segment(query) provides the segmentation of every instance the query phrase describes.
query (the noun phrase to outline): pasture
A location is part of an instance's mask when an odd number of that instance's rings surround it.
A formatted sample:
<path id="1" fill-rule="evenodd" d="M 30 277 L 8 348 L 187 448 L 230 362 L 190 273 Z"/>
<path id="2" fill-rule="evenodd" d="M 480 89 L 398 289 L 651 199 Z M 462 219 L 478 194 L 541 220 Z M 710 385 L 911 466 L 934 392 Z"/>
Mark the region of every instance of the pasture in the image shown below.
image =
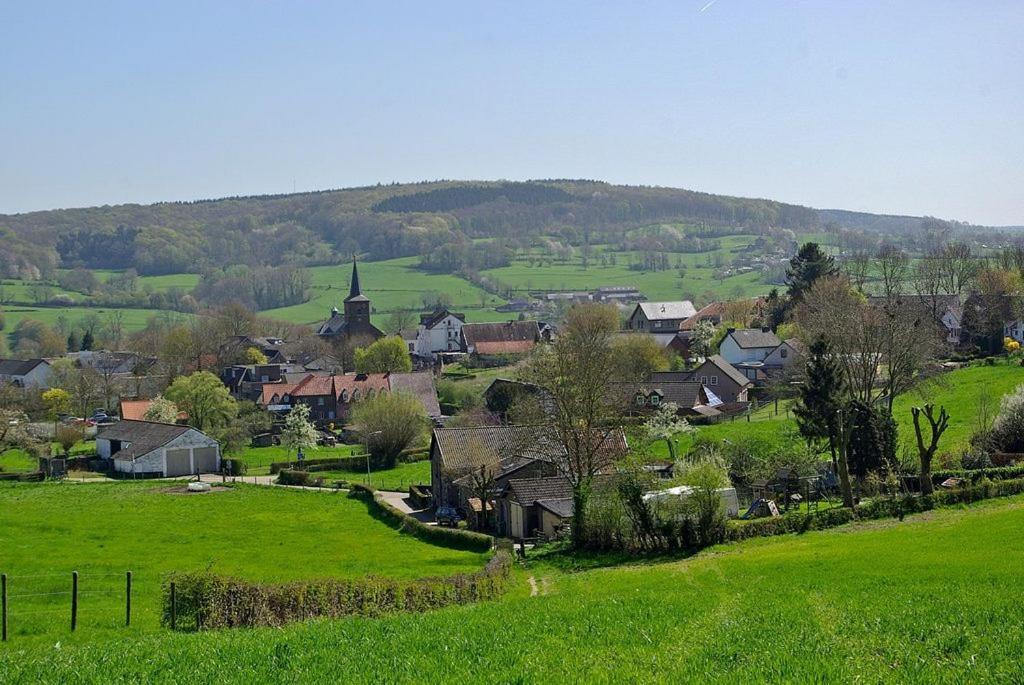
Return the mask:
<path id="1" fill-rule="evenodd" d="M 889 521 L 858 524 L 833 530 L 755 540 L 714 548 L 684 560 L 638 560 L 635 565 L 601 568 L 603 558 L 578 559 L 583 570 L 569 571 L 565 557 L 537 558 L 515 573 L 517 588 L 501 601 L 413 615 L 312 622 L 280 629 L 241 630 L 199 634 L 161 634 L 135 639 L 19 649 L 0 647 L 0 682 L 186 682 L 253 683 L 290 681 L 331 682 L 422 682 L 424 674 L 443 673 L 449 681 L 530 682 L 1019 682 L 1024 676 L 1019 656 L 1024 649 L 1024 590 L 1018 580 L 1024 558 L 1024 498 L 1018 497 Z"/>
<path id="2" fill-rule="evenodd" d="M 483 555 L 432 546 L 402 534 L 369 515 L 365 504 L 342 493 L 301 491 L 240 484 L 201 494 L 184 494 L 182 481 L 94 483 L 0 484 L 0 571 L 9 575 L 11 644 L 20 648 L 37 641 L 72 643 L 157 630 L 161 578 L 167 571 L 196 571 L 206 569 L 251 580 L 284 581 L 322 577 L 359 577 L 372 574 L 388 577 L 409 578 L 477 570 L 486 562 Z M 79 630 L 71 635 L 68 626 L 69 596 L 52 593 L 69 591 L 71 571 L 81 572 Z M 134 573 L 133 628 L 124 630 L 124 571 Z"/>

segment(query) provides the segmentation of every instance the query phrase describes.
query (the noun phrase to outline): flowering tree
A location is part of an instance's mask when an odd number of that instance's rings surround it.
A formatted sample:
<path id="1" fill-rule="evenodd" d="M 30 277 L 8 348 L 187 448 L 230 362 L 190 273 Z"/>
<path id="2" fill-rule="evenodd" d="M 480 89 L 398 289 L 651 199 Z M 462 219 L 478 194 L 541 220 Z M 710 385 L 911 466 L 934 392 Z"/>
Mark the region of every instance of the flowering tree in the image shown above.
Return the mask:
<path id="1" fill-rule="evenodd" d="M 678 407 L 675 403 L 668 402 L 660 406 L 656 413 L 649 418 L 643 425 L 643 430 L 650 441 L 664 440 L 668 446 L 669 454 L 671 459 L 674 463 L 677 458 L 675 443 L 675 437 L 680 434 L 691 433 L 695 430 L 686 419 L 677 415 Z"/>
<path id="2" fill-rule="evenodd" d="M 299 451 L 317 446 L 317 432 L 315 427 L 309 420 L 309 406 L 302 404 L 297 404 L 291 409 L 285 420 L 285 425 L 281 435 L 281 442 L 288 450 L 290 455 L 292 450 Z"/>

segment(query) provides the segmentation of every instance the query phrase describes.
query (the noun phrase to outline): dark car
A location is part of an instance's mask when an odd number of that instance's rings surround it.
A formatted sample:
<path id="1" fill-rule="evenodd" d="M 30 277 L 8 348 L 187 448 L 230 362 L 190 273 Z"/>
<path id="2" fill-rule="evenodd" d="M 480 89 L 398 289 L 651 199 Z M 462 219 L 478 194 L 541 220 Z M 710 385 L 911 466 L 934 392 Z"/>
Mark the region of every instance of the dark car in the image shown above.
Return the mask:
<path id="1" fill-rule="evenodd" d="M 455 508 L 450 506 L 440 506 L 436 512 L 436 518 L 438 525 L 448 527 L 456 527 L 460 518 Z"/>

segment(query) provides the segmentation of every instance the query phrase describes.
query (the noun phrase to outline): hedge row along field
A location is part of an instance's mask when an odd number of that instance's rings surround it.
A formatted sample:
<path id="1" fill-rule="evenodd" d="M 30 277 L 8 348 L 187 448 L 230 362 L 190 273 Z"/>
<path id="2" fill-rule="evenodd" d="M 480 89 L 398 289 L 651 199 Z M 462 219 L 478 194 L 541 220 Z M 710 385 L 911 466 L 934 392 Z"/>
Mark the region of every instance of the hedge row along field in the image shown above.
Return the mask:
<path id="1" fill-rule="evenodd" d="M 514 588 L 500 600 L 417 614 L 298 623 L 283 628 L 159 634 L 73 646 L 0 649 L 0 682 L 152 683 L 421 682 L 442 677 L 448 682 L 792 682 L 1003 683 L 1024 681 L 1024 588 L 1019 579 L 1024 560 L 1024 496 L 909 516 L 904 523 L 866 522 L 827 531 L 750 540 L 720 547 L 683 560 L 566 573 L 535 560 L 513 574 Z M 542 589 L 530 597 L 529 576 Z"/>
<path id="2" fill-rule="evenodd" d="M 507 587 L 511 564 L 511 554 L 500 550 L 482 570 L 475 573 L 407 580 L 396 580 L 371 576 L 353 579 L 330 579 L 274 585 L 257 583 L 205 573 L 173 574 L 165 580 L 163 595 L 163 625 L 181 630 L 203 630 L 225 628 L 275 626 L 316 618 L 337 618 L 351 616 L 377 617 L 398 612 L 422 612 L 452 605 L 467 604 L 498 598 Z"/>

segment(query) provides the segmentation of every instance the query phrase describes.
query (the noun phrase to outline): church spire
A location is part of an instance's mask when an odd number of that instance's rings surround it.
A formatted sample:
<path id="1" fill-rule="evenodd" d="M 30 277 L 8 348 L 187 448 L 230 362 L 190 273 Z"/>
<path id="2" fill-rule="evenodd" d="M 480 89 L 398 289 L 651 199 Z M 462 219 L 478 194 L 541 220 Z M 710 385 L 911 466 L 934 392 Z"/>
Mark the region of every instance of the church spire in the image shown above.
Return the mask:
<path id="1" fill-rule="evenodd" d="M 356 259 L 354 255 L 353 255 L 351 283 L 349 297 L 350 298 L 356 297 L 361 295 L 361 291 L 359 281 Z"/>

